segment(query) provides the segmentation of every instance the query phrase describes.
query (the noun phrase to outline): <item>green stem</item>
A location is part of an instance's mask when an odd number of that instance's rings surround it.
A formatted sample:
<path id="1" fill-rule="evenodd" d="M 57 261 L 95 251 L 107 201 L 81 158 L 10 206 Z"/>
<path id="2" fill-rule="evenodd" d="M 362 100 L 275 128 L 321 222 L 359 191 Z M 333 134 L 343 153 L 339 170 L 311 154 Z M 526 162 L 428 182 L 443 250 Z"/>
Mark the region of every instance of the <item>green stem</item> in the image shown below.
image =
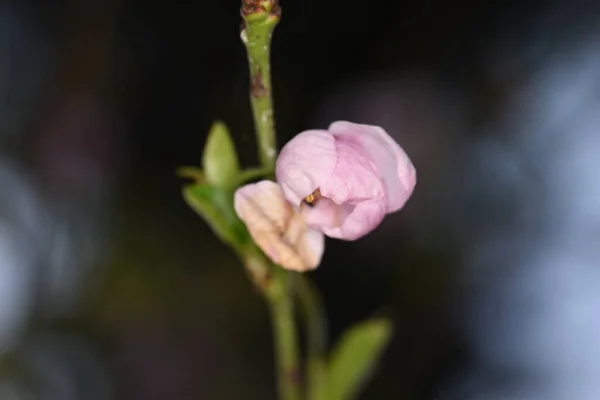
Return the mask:
<path id="1" fill-rule="evenodd" d="M 327 336 L 326 320 L 324 311 L 321 306 L 320 297 L 316 290 L 304 276 L 300 276 L 298 280 L 298 293 L 299 304 L 306 324 L 307 344 L 306 369 L 307 385 L 307 400 L 326 400 L 327 396 L 326 356 Z"/>
<path id="2" fill-rule="evenodd" d="M 257 137 L 257 141 L 261 165 L 271 171 L 274 170 L 276 155 L 276 141 L 272 99 L 270 65 L 270 49 L 272 33 L 280 18 L 280 11 L 276 0 L 267 0 L 260 2 L 260 6 L 249 6 L 250 1 L 243 1 L 242 13 L 245 25 L 241 33 L 242 40 L 246 46 L 250 73 L 250 96 Z"/>
<path id="3" fill-rule="evenodd" d="M 273 289 L 267 292 L 267 298 L 269 303 L 272 320 L 278 370 L 278 387 L 281 400 L 301 400 L 301 373 L 298 361 L 298 356 L 297 335 L 294 317 L 293 297 L 291 291 L 291 281 L 293 277 L 291 273 L 279 267 L 273 268 L 274 276 L 274 280 Z"/>
<path id="4" fill-rule="evenodd" d="M 280 9 L 276 0 L 242 0 L 242 15 L 244 19 L 244 26 L 241 33 L 242 40 L 246 46 L 250 73 L 250 96 L 257 138 L 260 162 L 269 177 L 273 175 L 276 157 L 276 140 L 271 86 L 270 63 L 270 46 L 272 33 L 280 18 Z M 265 285 L 264 291 L 270 307 L 275 345 L 279 390 L 281 400 L 301 400 L 301 383 L 298 356 L 298 343 L 294 315 L 292 283 L 293 274 L 276 266 L 271 268 L 273 281 Z"/>

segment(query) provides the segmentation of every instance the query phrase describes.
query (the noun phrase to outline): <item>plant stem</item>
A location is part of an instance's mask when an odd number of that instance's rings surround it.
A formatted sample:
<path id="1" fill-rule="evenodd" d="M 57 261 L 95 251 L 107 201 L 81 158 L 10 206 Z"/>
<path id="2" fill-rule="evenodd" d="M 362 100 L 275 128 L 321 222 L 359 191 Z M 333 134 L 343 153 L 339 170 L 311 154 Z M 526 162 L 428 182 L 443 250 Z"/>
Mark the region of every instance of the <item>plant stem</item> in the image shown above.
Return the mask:
<path id="1" fill-rule="evenodd" d="M 245 24 L 240 36 L 246 47 L 250 72 L 250 96 L 257 137 L 257 141 L 261 165 L 271 171 L 274 170 L 276 155 L 276 141 L 272 101 L 270 63 L 270 47 L 272 33 L 280 18 L 280 9 L 276 0 L 265 0 L 261 1 L 243 0 L 242 13 Z"/>
<path id="2" fill-rule="evenodd" d="M 293 297 L 291 293 L 291 287 L 293 274 L 279 267 L 274 267 L 275 280 L 273 288 L 267 295 L 271 313 L 278 369 L 278 385 L 280 398 L 284 400 L 299 400 L 301 397 L 301 373 L 298 362 L 298 356 L 297 335 L 294 317 Z"/>
<path id="3" fill-rule="evenodd" d="M 326 400 L 327 396 L 326 356 L 327 336 L 326 320 L 324 311 L 323 311 L 318 293 L 316 290 L 305 277 L 301 275 L 298 280 L 298 288 L 297 292 L 300 306 L 306 326 L 307 342 L 306 370 L 307 386 L 307 400 Z"/>
<path id="4" fill-rule="evenodd" d="M 250 97 L 257 139 L 260 162 L 268 177 L 273 175 L 276 157 L 276 140 L 271 86 L 270 63 L 270 46 L 272 33 L 280 18 L 280 9 L 276 0 L 242 0 L 242 15 L 244 19 L 244 26 L 241 33 L 242 40 L 246 46 L 250 73 Z M 265 284 L 264 291 L 269 304 L 272 319 L 278 377 L 279 395 L 282 400 L 301 400 L 301 382 L 298 358 L 298 345 L 294 314 L 292 283 L 293 274 L 277 266 L 272 267 L 272 282 Z"/>

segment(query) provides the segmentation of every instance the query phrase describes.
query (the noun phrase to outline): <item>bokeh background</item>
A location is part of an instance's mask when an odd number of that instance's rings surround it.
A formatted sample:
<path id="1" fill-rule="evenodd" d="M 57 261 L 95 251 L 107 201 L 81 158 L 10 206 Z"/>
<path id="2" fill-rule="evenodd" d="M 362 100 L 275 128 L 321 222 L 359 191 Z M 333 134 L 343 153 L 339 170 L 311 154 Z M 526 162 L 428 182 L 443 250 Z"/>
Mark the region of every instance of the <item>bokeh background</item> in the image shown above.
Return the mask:
<path id="1" fill-rule="evenodd" d="M 600 42 L 599 7 L 588 1 L 547 1 L 543 6 L 527 2 L 282 0 L 283 18 L 274 35 L 272 63 L 279 143 L 307 128 L 323 128 L 339 118 L 382 126 L 405 148 L 417 167 L 420 183 L 404 210 L 388 218 L 376 232 L 354 243 L 329 240 L 322 265 L 308 276 L 317 283 L 325 302 L 332 344 L 348 326 L 372 315 L 385 314 L 394 318 L 395 336 L 363 399 L 592 400 L 600 399 L 600 250 Z M 239 38 L 239 0 L 174 3 L 125 0 L 5 0 L 0 7 L 0 399 L 75 400 L 276 399 L 270 329 L 266 308 L 233 255 L 182 201 L 176 167 L 198 164 L 209 126 L 218 118 L 230 126 L 245 166 L 257 165 L 249 103 L 246 55 Z"/>

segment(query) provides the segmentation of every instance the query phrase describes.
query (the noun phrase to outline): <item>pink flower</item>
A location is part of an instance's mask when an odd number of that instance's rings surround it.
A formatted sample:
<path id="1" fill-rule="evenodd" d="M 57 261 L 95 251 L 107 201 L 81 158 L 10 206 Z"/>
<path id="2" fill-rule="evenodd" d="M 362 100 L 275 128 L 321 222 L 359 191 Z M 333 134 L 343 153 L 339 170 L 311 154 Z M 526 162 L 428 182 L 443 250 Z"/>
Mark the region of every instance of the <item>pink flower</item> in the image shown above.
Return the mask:
<path id="1" fill-rule="evenodd" d="M 286 269 L 301 272 L 314 269 L 319 265 L 324 249 L 324 234 L 307 226 L 303 214 L 297 212 L 284 197 L 280 187 L 277 183 L 265 180 L 254 184 L 248 184 L 238 189 L 234 196 L 234 207 L 237 214 L 245 224 L 254 241 L 272 261 Z"/>
<path id="2" fill-rule="evenodd" d="M 340 121 L 332 123 L 328 130 L 311 130 L 300 133 L 284 146 L 277 161 L 276 176 L 285 196 L 294 206 L 299 207 L 304 203 L 310 206 L 302 207 L 307 223 L 330 237 L 348 240 L 355 240 L 371 232 L 381 223 L 385 215 L 400 210 L 412 194 L 416 181 L 416 171 L 408 156 L 392 138 L 380 127 Z"/>

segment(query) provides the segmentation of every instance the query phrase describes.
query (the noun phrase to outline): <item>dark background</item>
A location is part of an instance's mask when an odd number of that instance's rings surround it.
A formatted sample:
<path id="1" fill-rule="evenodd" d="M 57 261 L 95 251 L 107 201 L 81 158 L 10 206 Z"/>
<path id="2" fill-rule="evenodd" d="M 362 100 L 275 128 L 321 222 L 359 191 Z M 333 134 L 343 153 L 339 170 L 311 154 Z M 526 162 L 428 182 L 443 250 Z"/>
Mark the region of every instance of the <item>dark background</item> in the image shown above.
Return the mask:
<path id="1" fill-rule="evenodd" d="M 71 212 L 82 212 L 84 222 L 73 229 L 74 241 L 90 233 L 92 268 L 72 285 L 84 288 L 67 312 L 51 317 L 34 307 L 28 311 L 26 328 L 19 332 L 19 344 L 4 354 L 18 354 L 29 345 L 28 338 L 54 331 L 84 340 L 119 399 L 275 399 L 270 327 L 265 305 L 249 283 L 240 264 L 181 199 L 176 167 L 199 164 L 207 132 L 214 120 L 221 119 L 231 128 L 244 166 L 258 164 L 248 97 L 248 76 L 245 50 L 239 38 L 239 1 L 232 0 L 173 2 L 72 0 L 5 3 L 23 22 L 23 32 L 33 35 L 32 46 L 24 47 L 16 33 L 4 59 L 10 66 L 7 105 L 13 93 L 22 93 L 34 77 L 44 77 L 18 109 L 26 111 L 18 126 L 3 138 L 6 156 L 26 169 L 45 198 L 56 198 L 67 220 Z M 330 344 L 350 325 L 379 312 L 393 317 L 396 333 L 375 377 L 364 392 L 364 399 L 429 399 L 452 380 L 469 358 L 455 326 L 461 294 L 456 282 L 462 251 L 438 216 L 446 212 L 436 197 L 445 187 L 439 177 L 451 164 L 443 157 L 481 133 L 503 106 L 505 97 L 522 72 L 521 52 L 511 53 L 540 9 L 522 2 L 282 0 L 282 19 L 274 34 L 272 56 L 276 124 L 280 145 L 305 128 L 322 128 L 339 117 L 384 126 L 414 159 L 420 179 L 415 193 L 405 209 L 386 220 L 381 230 L 355 243 L 329 240 L 321 267 L 308 275 L 320 288 L 330 320 Z M 425 100 L 414 120 L 440 120 L 431 136 L 407 125 L 389 126 L 375 118 L 366 119 L 359 104 L 378 106 L 359 88 L 384 76 L 370 93 L 403 82 L 413 89 L 394 93 L 410 104 L 412 93 Z M 500 47 L 515 60 L 499 79 L 490 66 L 492 53 Z M 353 106 L 334 102 L 331 93 L 342 86 L 358 86 Z M 439 116 L 459 106 L 461 123 L 452 125 Z M 99 381 L 81 378 L 75 386 L 88 395 Z M 422 82 L 431 82 L 435 90 L 420 90 Z M 33 298 L 40 287 L 30 286 Z"/>

